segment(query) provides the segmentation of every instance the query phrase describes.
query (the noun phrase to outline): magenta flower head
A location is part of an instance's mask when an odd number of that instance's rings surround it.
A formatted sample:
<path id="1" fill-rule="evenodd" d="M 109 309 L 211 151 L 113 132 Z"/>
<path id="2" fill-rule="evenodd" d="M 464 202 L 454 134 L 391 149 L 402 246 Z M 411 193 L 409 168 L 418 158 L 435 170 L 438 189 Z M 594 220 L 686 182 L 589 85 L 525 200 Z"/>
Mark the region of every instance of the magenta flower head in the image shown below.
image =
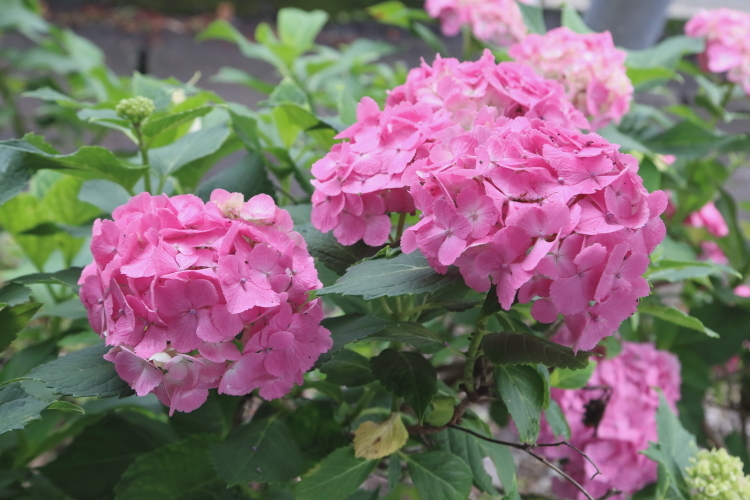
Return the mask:
<path id="1" fill-rule="evenodd" d="M 634 89 L 627 75 L 624 63 L 627 53 L 615 48 L 610 32 L 581 34 L 572 31 L 566 27 L 559 27 L 543 35 L 531 34 L 509 49 L 509 55 L 518 62 L 528 64 L 546 77 L 561 82 L 565 87 L 567 96 L 577 108 L 590 118 L 594 129 L 605 126 L 611 122 L 618 122 L 628 112 Z"/>
<path id="2" fill-rule="evenodd" d="M 323 315 L 320 299 L 307 302 L 307 292 L 322 287 L 303 238 L 294 231 L 289 213 L 277 207 L 271 197 L 262 193 L 245 202 L 242 195 L 215 189 L 208 204 L 191 194 L 171 197 L 139 194 L 113 212 L 113 220 L 95 220 L 91 248 L 94 259 L 82 272 L 80 297 L 87 309 L 91 326 L 113 349 L 104 357 L 113 362 L 120 377 L 131 385 L 140 397 L 153 392 L 172 411 L 193 411 L 206 400 L 209 389 L 218 387 L 220 392 L 241 395 L 259 387 L 262 398 L 271 399 L 284 396 L 331 346 L 330 332 L 320 325 Z"/>
<path id="3" fill-rule="evenodd" d="M 580 132 L 589 126 L 581 113 L 565 97 L 562 85 L 536 75 L 529 67 L 516 63 L 496 63 L 488 51 L 479 61 L 466 63 L 438 57 L 432 66 L 425 64 L 410 72 L 406 83 L 392 91 L 382 112 L 372 100 L 363 99 L 358 108 L 358 122 L 338 136 L 350 140 L 335 146 L 329 154 L 314 165 L 313 224 L 323 232 L 332 230 L 340 243 L 348 245 L 362 239 L 369 245 L 385 244 L 391 232 L 390 213 L 419 211 L 421 220 L 404 231 L 400 245 L 407 254 L 419 249 L 434 269 L 443 274 L 450 265 L 458 266 L 468 286 L 485 293 L 495 284 L 500 305 L 508 310 L 516 299 L 521 303 L 533 302 L 530 314 L 541 323 L 552 323 L 562 314 L 570 331 L 573 349 L 589 349 L 618 329 L 621 322 L 635 312 L 639 298 L 649 294 L 649 285 L 642 276 L 649 263 L 648 256 L 667 233 L 660 217 L 668 201 L 664 192 L 647 193 L 638 174 L 638 161 L 598 135 Z"/>
<path id="4" fill-rule="evenodd" d="M 700 57 L 700 62 L 704 70 L 716 73 L 727 73 L 727 79 L 742 86 L 746 94 L 750 94 L 750 35 L 750 14 L 723 8 L 709 11 L 703 9 L 686 23 L 685 32 L 688 36 L 698 38 L 706 38 L 706 50 Z"/>
<path id="5" fill-rule="evenodd" d="M 675 403 L 680 399 L 680 365 L 676 356 L 669 352 L 658 350 L 650 343 L 623 342 L 623 350 L 618 356 L 600 361 L 586 387 L 576 390 L 552 389 L 552 397 L 560 406 L 570 426 L 571 444 L 587 455 L 602 472 L 594 477 L 595 469 L 582 455 L 565 447 L 543 449 L 549 458 L 566 459 L 564 470 L 594 497 L 601 497 L 613 488 L 624 493 L 613 498 L 621 500 L 657 479 L 657 464 L 639 452 L 648 448 L 650 442 L 658 442 L 656 415 L 659 404 L 659 388 L 672 409 L 676 411 Z M 568 482 L 555 480 L 554 491 L 559 497 L 574 500 L 584 500 L 584 496 Z M 540 442 L 551 442 L 556 440 L 548 426 L 543 426 Z"/>
<path id="6" fill-rule="evenodd" d="M 459 33 L 463 25 L 468 25 L 476 38 L 483 41 L 493 43 L 500 46 L 506 46 L 522 39 L 528 33 L 520 9 L 514 0 L 426 0 L 424 8 L 430 16 L 440 20 L 442 31 L 445 36 L 454 36 Z M 528 0 L 522 0 L 527 4 Z"/>

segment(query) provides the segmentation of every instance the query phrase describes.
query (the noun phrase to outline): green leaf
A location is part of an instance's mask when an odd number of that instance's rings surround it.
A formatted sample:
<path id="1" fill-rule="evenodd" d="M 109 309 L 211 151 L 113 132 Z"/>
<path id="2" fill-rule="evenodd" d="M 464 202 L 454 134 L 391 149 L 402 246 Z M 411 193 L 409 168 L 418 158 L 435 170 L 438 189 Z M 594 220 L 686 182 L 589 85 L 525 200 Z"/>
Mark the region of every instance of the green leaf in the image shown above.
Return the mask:
<path id="1" fill-rule="evenodd" d="M 369 336 L 382 330 L 386 327 L 392 324 L 393 322 L 373 316 L 357 314 L 349 314 L 332 318 L 327 318 L 322 321 L 321 325 L 330 331 L 333 345 L 329 351 L 320 356 L 318 364 L 322 364 L 328 360 L 345 345 Z"/>
<path id="2" fill-rule="evenodd" d="M 207 400 L 196 410 L 189 412 L 175 412 L 169 419 L 171 425 L 179 435 L 185 437 L 195 434 L 214 434 L 223 437 L 231 430 L 239 403 L 241 399 L 227 395 L 220 395 L 214 390 L 209 391 Z"/>
<path id="3" fill-rule="evenodd" d="M 208 435 L 196 435 L 141 456 L 129 466 L 115 488 L 116 500 L 165 500 L 242 498 L 228 490 L 211 465 L 207 448 L 219 438 Z"/>
<path id="4" fill-rule="evenodd" d="M 652 153 L 651 150 L 639 141 L 633 138 L 633 137 L 622 132 L 612 124 L 597 130 L 597 133 L 612 143 L 620 145 L 623 150 L 627 150 L 638 151 L 646 153 Z"/>
<path id="5" fill-rule="evenodd" d="M 165 131 L 173 128 L 207 114 L 214 109 L 213 106 L 202 106 L 199 107 L 149 120 L 143 125 L 141 130 L 146 136 L 153 137 Z"/>
<path id="6" fill-rule="evenodd" d="M 272 65 L 282 72 L 287 71 L 285 63 L 267 47 L 258 43 L 251 42 L 229 23 L 223 20 L 217 20 L 212 23 L 195 38 L 199 41 L 210 39 L 217 39 L 229 41 L 236 43 L 244 56 L 265 61 Z"/>
<path id="7" fill-rule="evenodd" d="M 0 310 L 0 351 L 4 350 L 15 339 L 17 334 L 23 330 L 37 311 L 42 307 L 41 303 L 30 302 L 28 303 L 23 303 L 13 306 L 6 306 Z"/>
<path id="8" fill-rule="evenodd" d="M 74 153 L 67 155 L 52 154 L 44 151 L 24 140 L 15 139 L 6 141 L 0 141 L 0 171 L 2 175 L 0 185 L 9 182 L 15 182 L 23 176 L 22 170 L 29 174 L 41 169 L 47 169 L 60 170 L 64 173 L 84 179 L 102 179 L 111 180 L 130 190 L 142 175 L 145 167 L 141 166 L 130 166 L 123 163 L 108 150 L 98 146 L 84 146 Z M 10 179 L 6 179 L 6 174 L 11 175 Z"/>
<path id="9" fill-rule="evenodd" d="M 543 406 L 545 395 L 544 381 L 538 371 L 531 365 L 497 365 L 494 370 L 494 376 L 497 388 L 503 401 L 506 405 L 518 430 L 521 441 L 528 443 L 534 443 L 539 435 L 540 425 L 540 416 Z"/>
<path id="10" fill-rule="evenodd" d="M 39 400 L 33 397 L 21 389 L 20 383 L 16 383 L 0 388 L 0 435 L 14 429 L 22 429 L 31 421 L 40 419 L 40 414 L 49 404 L 49 402 Z"/>
<path id="11" fill-rule="evenodd" d="M 575 9 L 575 8 L 567 4 L 565 4 L 562 9 L 562 26 L 569 28 L 573 32 L 582 34 L 593 33 L 593 31 L 588 27 Z"/>
<path id="12" fill-rule="evenodd" d="M 217 74 L 211 77 L 211 82 L 234 84 L 242 84 L 264 94 L 269 94 L 276 88 L 271 84 L 257 78 L 239 69 L 231 67 L 222 67 Z"/>
<path id="13" fill-rule="evenodd" d="M 32 172 L 28 167 L 24 160 L 25 156 L 22 152 L 4 148 L 0 148 L 0 205 L 1 205 L 23 191 L 31 178 Z"/>
<path id="14" fill-rule="evenodd" d="M 79 406 L 69 402 L 60 400 L 50 403 L 47 409 L 68 412 L 84 414 L 85 410 Z"/>
<path id="15" fill-rule="evenodd" d="M 437 374 L 435 368 L 420 354 L 413 352 L 401 352 L 388 348 L 370 360 L 372 372 L 385 388 L 399 397 L 403 397 L 408 405 L 413 408 L 418 419 L 422 421 L 426 411 L 433 397 L 437 392 Z"/>
<path id="16" fill-rule="evenodd" d="M 451 453 L 443 451 L 435 451 L 408 456 L 407 463 L 411 478 L 422 499 L 437 500 L 466 500 L 471 492 L 472 482 L 472 470 L 461 458 Z"/>
<path id="17" fill-rule="evenodd" d="M 660 66 L 652 68 L 645 68 L 631 67 L 627 69 L 627 75 L 637 92 L 645 91 L 664 84 L 672 79 L 676 78 L 677 72 Z"/>
<path id="18" fill-rule="evenodd" d="M 718 150 L 733 140 L 733 136 L 717 134 L 688 120 L 677 123 L 672 127 L 644 142 L 645 146 L 658 153 L 694 158 L 699 157 Z"/>
<path id="19" fill-rule="evenodd" d="M 321 295 L 334 293 L 338 294 L 363 296 L 366 301 L 383 296 L 395 296 L 433 292 L 460 279 L 460 273 L 457 268 L 451 267 L 445 275 L 438 274 L 429 265 L 425 257 L 419 251 L 411 254 L 401 254 L 391 259 L 383 259 L 367 260 L 349 268 L 344 276 L 338 279 L 334 285 L 318 290 L 316 294 Z"/>
<path id="20" fill-rule="evenodd" d="M 439 449 L 453 454 L 461 458 L 471 468 L 474 484 L 487 494 L 495 494 L 497 491 L 493 485 L 490 477 L 484 469 L 483 459 L 488 455 L 485 445 L 479 438 L 471 434 L 453 428 L 449 428 L 435 435 L 434 439 Z M 488 447 L 493 445 L 488 443 Z M 463 426 L 467 426 L 464 422 Z"/>
<path id="21" fill-rule="evenodd" d="M 57 456 L 56 460 L 41 468 L 41 472 L 66 494 L 78 500 L 97 500 L 114 498 L 113 490 L 123 474 L 138 456 L 152 451 L 159 443 L 144 429 L 116 416 L 107 416 L 94 425 L 88 427 L 67 447 Z"/>
<path id="22" fill-rule="evenodd" d="M 293 47 L 299 54 L 301 54 L 312 48 L 316 37 L 328 20 L 328 14 L 321 10 L 306 11 L 295 8 L 284 8 L 279 11 L 277 20 L 279 36 L 283 44 L 289 47 Z"/>
<path id="23" fill-rule="evenodd" d="M 730 267 L 718 264 L 708 261 L 682 261 L 663 259 L 652 264 L 644 276 L 651 281 L 666 281 L 674 283 L 684 281 L 690 279 L 699 279 L 711 276 L 720 276 L 728 274 L 742 279 L 742 275 Z"/>
<path id="24" fill-rule="evenodd" d="M 375 380 L 375 378 L 371 371 L 368 359 L 361 355 L 351 350 L 344 349 L 333 355 L 331 359 L 321 366 L 320 371 L 326 375 L 326 380 L 337 385 L 344 385 L 350 387 L 354 387 L 367 384 Z"/>
<path id="25" fill-rule="evenodd" d="M 411 21 L 410 10 L 401 1 L 387 1 L 366 8 L 368 13 L 379 22 L 396 26 L 401 28 L 408 29 Z"/>
<path id="26" fill-rule="evenodd" d="M 296 500 L 344 500 L 360 486 L 375 468 L 379 461 L 360 458 L 355 458 L 353 447 L 348 446 L 339 449 L 330 454 L 321 462 L 303 476 L 296 489 Z"/>
<path id="27" fill-rule="evenodd" d="M 638 306 L 638 313 L 647 314 L 683 327 L 688 328 L 703 333 L 712 338 L 719 338 L 719 334 L 707 327 L 698 319 L 673 306 L 667 306 L 644 302 Z"/>
<path id="28" fill-rule="evenodd" d="M 543 16 L 543 9 L 535 5 L 530 5 L 524 2 L 516 1 L 517 4 L 522 14 L 524 22 L 530 33 L 538 34 L 542 35 L 546 33 L 546 27 Z"/>
<path id="29" fill-rule="evenodd" d="M 42 381 L 56 393 L 78 397 L 88 397 L 92 396 L 105 397 L 123 396 L 131 393 L 130 387 L 118 376 L 113 364 L 102 357 L 112 348 L 110 346 L 96 345 L 73 352 L 36 368 L 24 378 Z"/>
<path id="30" fill-rule="evenodd" d="M 391 341 L 400 342 L 412 345 L 426 352 L 437 352 L 445 347 L 444 341 L 438 336 L 430 330 L 419 323 L 415 322 L 399 322 L 385 328 L 379 332 L 367 337 L 367 340 L 386 341 Z"/>
<path id="31" fill-rule="evenodd" d="M 517 332 L 497 332 L 485 335 L 482 341 L 482 348 L 488 359 L 497 365 L 514 364 L 541 363 L 547 366 L 575 369 L 581 369 L 587 367 L 588 359 L 593 353 L 586 351 L 580 351 L 576 354 L 569 348 L 543 338 Z"/>
<path id="32" fill-rule="evenodd" d="M 32 293 L 31 289 L 21 284 L 11 282 L 0 288 L 0 304 L 14 306 L 23 302 L 26 302 Z"/>
<path id="33" fill-rule="evenodd" d="M 149 160 L 151 167 L 160 175 L 170 175 L 189 163 L 218 151 L 229 136 L 230 132 L 229 128 L 222 124 L 187 134 L 171 144 L 149 150 Z"/>
<path id="34" fill-rule="evenodd" d="M 310 254 L 318 261 L 334 272 L 339 275 L 344 275 L 347 269 L 364 258 L 374 255 L 376 249 L 360 242 L 350 246 L 345 246 L 340 244 L 331 233 L 322 233 L 315 228 L 311 223 L 306 223 L 297 228 L 306 241 Z"/>
<path id="35" fill-rule="evenodd" d="M 705 41 L 701 39 L 684 36 L 671 36 L 655 46 L 645 50 L 636 51 L 634 50 L 628 51 L 628 55 L 626 61 L 626 66 L 630 68 L 654 68 L 661 67 L 671 69 L 676 69 L 677 64 L 683 55 L 701 53 L 705 48 Z"/>
<path id="36" fill-rule="evenodd" d="M 571 431 L 566 418 L 559 405 L 556 400 L 551 400 L 549 405 L 545 410 L 545 417 L 548 424 L 554 435 L 561 437 L 567 440 L 570 439 Z"/>
<path id="37" fill-rule="evenodd" d="M 238 192 L 244 194 L 244 199 L 248 200 L 258 194 L 265 193 L 275 198 L 275 190 L 273 184 L 269 179 L 260 156 L 251 152 L 234 165 L 200 184 L 196 190 L 195 194 L 205 201 L 209 200 L 211 193 L 214 189 L 224 189 L 230 192 Z"/>
<path id="38" fill-rule="evenodd" d="M 669 406 L 661 392 L 660 394 L 660 402 L 656 417 L 658 434 L 659 438 L 658 443 L 651 442 L 649 448 L 642 453 L 659 464 L 659 477 L 657 490 L 664 492 L 669 492 L 672 498 L 687 500 L 691 498 L 684 474 L 685 468 L 689 465 L 689 459 L 696 454 L 698 450 L 694 436 L 685 430 L 680 421 Z"/>
<path id="39" fill-rule="evenodd" d="M 557 368 L 550 373 L 550 386 L 565 389 L 579 389 L 585 386 L 592 375 L 597 365 L 597 362 L 592 360 L 585 368 L 575 370 L 563 368 Z"/>
<path id="40" fill-rule="evenodd" d="M 411 26 L 414 33 L 432 49 L 444 57 L 448 57 L 449 53 L 442 41 L 430 28 L 419 22 L 413 22 Z"/>
<path id="41" fill-rule="evenodd" d="M 304 90 L 291 78 L 285 77 L 275 88 L 269 97 L 268 102 L 268 106 L 277 106 L 283 104 L 295 104 L 299 106 L 308 106 L 308 97 Z M 301 124 L 299 128 L 305 128 Z"/>
<path id="42" fill-rule="evenodd" d="M 66 286 L 76 292 L 78 291 L 79 287 L 77 283 L 81 275 L 83 269 L 79 267 L 71 267 L 66 269 L 52 273 L 36 273 L 13 278 L 9 281 L 25 285 L 38 283 L 45 284 L 60 284 Z"/>
<path id="43" fill-rule="evenodd" d="M 24 92 L 21 94 L 23 97 L 34 98 L 46 101 L 54 102 L 58 104 L 77 108 L 83 106 L 84 104 L 77 101 L 68 96 L 49 87 L 43 87 L 33 90 Z"/>
<path id="44" fill-rule="evenodd" d="M 302 472 L 303 460 L 299 447 L 292 438 L 286 424 L 273 417 L 261 420 L 255 420 L 236 428 L 229 434 L 224 442 L 213 445 L 210 451 L 211 462 L 223 480 L 230 486 L 252 482 L 267 482 L 278 483 L 287 481 L 297 476 Z"/>
<path id="45" fill-rule="evenodd" d="M 90 204 L 107 213 L 111 213 L 119 206 L 126 204 L 131 197 L 127 190 L 118 184 L 111 181 L 99 179 L 85 181 L 82 185 L 78 195 L 79 200 Z"/>

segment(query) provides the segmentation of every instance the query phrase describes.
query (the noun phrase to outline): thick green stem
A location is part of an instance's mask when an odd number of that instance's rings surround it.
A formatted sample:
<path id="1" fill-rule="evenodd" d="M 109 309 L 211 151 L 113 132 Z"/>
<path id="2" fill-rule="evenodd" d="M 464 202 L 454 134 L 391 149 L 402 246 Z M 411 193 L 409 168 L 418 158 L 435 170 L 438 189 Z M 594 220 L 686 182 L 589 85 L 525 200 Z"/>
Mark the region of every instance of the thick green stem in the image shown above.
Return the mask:
<path id="1" fill-rule="evenodd" d="M 399 216 L 397 227 L 397 231 L 395 241 L 397 246 L 400 246 L 400 241 L 402 236 L 405 223 L 406 213 L 401 213 Z"/>
<path id="2" fill-rule="evenodd" d="M 472 40 L 472 35 L 470 27 L 467 24 L 462 27 L 462 37 L 463 45 L 462 49 L 463 55 L 463 60 L 467 61 L 471 58 Z"/>
<path id="3" fill-rule="evenodd" d="M 143 139 L 143 136 L 140 128 L 140 124 L 133 124 L 133 128 L 135 132 L 138 143 L 138 146 L 141 157 L 142 163 L 145 166 L 149 166 L 144 175 L 144 188 L 148 193 L 152 194 L 151 176 L 151 172 L 148 155 L 148 148 Z M 163 183 L 164 179 L 162 178 L 160 185 L 160 191 L 163 187 Z"/>
<path id="4" fill-rule="evenodd" d="M 472 336 L 471 341 L 466 356 L 467 357 L 464 370 L 464 382 L 467 394 L 471 394 L 476 390 L 474 382 L 474 370 L 476 362 L 478 358 L 482 339 L 487 332 L 487 324 L 490 316 L 479 316 L 475 326 L 475 331 Z"/>

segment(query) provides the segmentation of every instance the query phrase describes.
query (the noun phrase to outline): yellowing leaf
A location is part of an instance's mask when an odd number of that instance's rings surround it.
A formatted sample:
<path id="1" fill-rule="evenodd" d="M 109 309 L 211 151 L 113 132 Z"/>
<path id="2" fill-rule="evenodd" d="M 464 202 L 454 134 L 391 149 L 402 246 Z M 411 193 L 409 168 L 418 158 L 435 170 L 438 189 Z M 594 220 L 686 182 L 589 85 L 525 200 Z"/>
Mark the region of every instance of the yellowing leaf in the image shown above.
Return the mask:
<path id="1" fill-rule="evenodd" d="M 355 436 L 354 443 L 355 457 L 359 458 L 362 457 L 368 459 L 378 459 L 390 455 L 404 446 L 408 439 L 408 433 L 403 423 L 399 414 L 394 413 L 385 421 L 378 423 L 367 421 L 363 422 L 354 432 Z"/>

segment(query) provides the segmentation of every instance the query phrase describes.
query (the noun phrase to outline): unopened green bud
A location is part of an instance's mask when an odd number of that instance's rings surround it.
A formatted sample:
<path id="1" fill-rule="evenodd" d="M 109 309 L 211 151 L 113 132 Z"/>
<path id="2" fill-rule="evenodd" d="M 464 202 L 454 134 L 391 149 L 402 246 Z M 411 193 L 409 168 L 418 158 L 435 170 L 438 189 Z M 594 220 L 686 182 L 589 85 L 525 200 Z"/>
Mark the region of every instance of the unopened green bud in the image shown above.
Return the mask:
<path id="1" fill-rule="evenodd" d="M 117 105 L 115 109 L 118 116 L 129 121 L 135 125 L 139 125 L 141 123 L 154 112 L 155 108 L 153 100 L 142 96 L 133 97 L 121 100 Z"/>
<path id="2" fill-rule="evenodd" d="M 725 449 L 701 450 L 690 461 L 691 465 L 686 468 L 687 481 L 692 491 L 692 500 L 745 500 L 750 499 L 750 476 L 745 476 L 743 472 L 743 464 L 740 458 L 729 455 Z"/>

